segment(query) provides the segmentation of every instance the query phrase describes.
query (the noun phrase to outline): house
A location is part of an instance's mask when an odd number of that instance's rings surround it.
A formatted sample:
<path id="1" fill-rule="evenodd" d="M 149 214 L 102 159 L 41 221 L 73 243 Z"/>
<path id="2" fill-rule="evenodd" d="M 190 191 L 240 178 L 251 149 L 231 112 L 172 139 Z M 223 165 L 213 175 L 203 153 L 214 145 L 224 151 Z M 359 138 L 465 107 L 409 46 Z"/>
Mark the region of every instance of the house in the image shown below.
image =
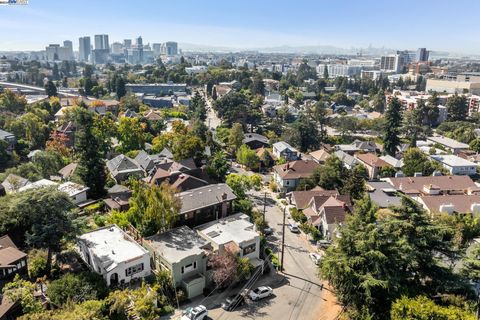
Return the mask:
<path id="1" fill-rule="evenodd" d="M 22 275 L 27 275 L 28 271 L 27 264 L 27 254 L 19 250 L 8 235 L 0 237 L 0 280 L 11 279 L 17 274 Z"/>
<path id="2" fill-rule="evenodd" d="M 163 157 L 157 154 L 158 155 L 151 155 L 146 152 L 143 150 L 141 150 L 134 159 L 144 171 L 148 173 L 149 172 L 153 169 L 154 169 L 156 165 L 160 162 Z"/>
<path id="3" fill-rule="evenodd" d="M 302 210 L 308 207 L 311 199 L 316 196 L 338 196 L 339 194 L 337 190 L 325 190 L 318 186 L 310 190 L 304 191 L 294 191 L 290 193 L 290 204 L 294 205 L 298 210 Z"/>
<path id="4" fill-rule="evenodd" d="M 312 160 L 298 160 L 279 165 L 273 167 L 274 176 L 274 180 L 279 188 L 283 191 L 290 191 L 296 189 L 301 180 L 305 179 L 310 178 L 313 173 L 320 165 L 316 162 Z"/>
<path id="5" fill-rule="evenodd" d="M 375 142 L 373 141 L 362 141 L 357 139 L 351 144 L 353 145 L 360 151 L 369 153 L 367 152 L 375 153 L 379 148 Z"/>
<path id="6" fill-rule="evenodd" d="M 192 175 L 199 171 L 195 162 L 192 158 L 177 161 L 167 159 L 162 159 L 155 163 L 155 167 L 150 171 L 148 176 L 144 179 L 147 183 L 154 184 L 158 185 L 167 180 L 170 183 L 174 183 L 180 174 L 188 174 Z"/>
<path id="7" fill-rule="evenodd" d="M 152 236 L 144 239 L 144 245 L 150 251 L 156 270 L 168 270 L 172 277 L 175 287 L 183 287 L 189 299 L 203 294 L 203 291 L 207 284 L 207 276 L 206 278 L 208 258 L 207 255 L 211 250 L 211 246 L 209 242 L 203 238 L 195 231 L 186 226 L 182 226 L 163 233 Z"/>
<path id="8" fill-rule="evenodd" d="M 371 201 L 375 204 L 380 208 L 386 208 L 392 206 L 399 206 L 401 203 L 401 198 L 398 194 L 397 190 L 392 187 L 392 185 L 387 182 L 383 181 L 368 181 L 366 184 L 366 188 Z"/>
<path id="9" fill-rule="evenodd" d="M 329 153 L 324 149 L 320 149 L 309 153 L 309 156 L 318 163 L 321 164 L 325 163 L 326 160 L 330 157 L 330 153 Z"/>
<path id="10" fill-rule="evenodd" d="M 260 148 L 269 146 L 269 142 L 268 138 L 262 135 L 255 133 L 246 133 L 242 142 L 244 144 L 248 146 L 249 148 L 254 150 Z"/>
<path id="11" fill-rule="evenodd" d="M 209 184 L 207 181 L 201 179 L 191 175 L 182 173 L 176 176 L 176 180 L 171 184 L 172 187 L 179 191 L 185 191 L 205 186 Z"/>
<path id="12" fill-rule="evenodd" d="M 75 145 L 75 136 L 76 128 L 75 124 L 71 121 L 61 124 L 56 130 L 56 134 L 62 137 L 62 141 L 66 147 L 71 148 Z"/>
<path id="13" fill-rule="evenodd" d="M 231 188 L 227 185 L 223 183 L 218 184 L 213 184 L 193 189 L 176 194 L 176 196 L 181 200 L 181 208 L 176 222 L 176 226 L 186 225 L 190 227 L 194 227 L 204 223 L 212 221 L 219 218 L 225 217 L 232 213 L 233 209 L 233 205 L 232 203 L 236 198 Z"/>
<path id="14" fill-rule="evenodd" d="M 157 110 L 151 109 L 146 113 L 144 114 L 143 118 L 148 121 L 155 122 L 163 120 L 163 116 L 156 111 Z"/>
<path id="15" fill-rule="evenodd" d="M 356 154 L 355 157 L 361 165 L 362 165 L 367 169 L 369 178 L 372 179 L 376 179 L 380 174 L 382 170 L 382 169 L 386 168 L 391 167 L 388 163 L 381 159 L 379 157 L 372 153 L 365 153 L 361 154 Z"/>
<path id="16" fill-rule="evenodd" d="M 443 213 L 453 214 L 454 213 L 465 214 L 470 213 L 476 215 L 480 214 L 480 195 L 476 194 L 472 195 L 458 194 L 453 195 L 433 196 L 422 196 L 416 199 L 432 216 L 436 214 Z"/>
<path id="17" fill-rule="evenodd" d="M 283 141 L 279 141 L 281 142 L 274 143 L 273 146 L 273 155 L 278 159 L 284 158 L 287 161 L 293 161 L 299 159 L 300 155 L 299 151 L 291 146 L 287 143 Z"/>
<path id="18" fill-rule="evenodd" d="M 12 152 L 15 148 L 16 143 L 16 139 L 15 135 L 9 132 L 0 129 L 0 140 L 2 140 L 6 142 L 7 144 L 7 152 Z"/>
<path id="19" fill-rule="evenodd" d="M 337 144 L 339 145 L 335 145 L 334 147 L 336 151 L 341 151 L 350 155 L 352 155 L 360 151 L 360 149 L 354 144 Z"/>
<path id="20" fill-rule="evenodd" d="M 108 161 L 107 161 L 106 165 L 113 179 L 114 179 L 118 182 L 123 181 L 128 179 L 128 177 L 132 176 L 140 178 L 144 176 L 144 171 L 136 161 L 122 154 L 121 154 L 116 157 Z"/>
<path id="21" fill-rule="evenodd" d="M 22 192 L 33 189 L 43 188 L 48 187 L 55 186 L 59 185 L 57 183 L 47 179 L 42 179 L 37 181 L 36 181 L 28 184 L 18 189 L 18 192 Z"/>
<path id="22" fill-rule="evenodd" d="M 3 186 L 6 193 L 7 194 L 9 194 L 15 192 L 21 188 L 25 186 L 31 182 L 29 180 L 14 174 L 9 174 L 2 183 L 2 187 Z"/>
<path id="23" fill-rule="evenodd" d="M 109 198 L 104 199 L 104 203 L 109 210 L 117 210 L 121 212 L 129 210 L 129 200 L 132 195 L 132 191 L 125 186 L 117 184 L 108 189 L 108 194 Z"/>
<path id="24" fill-rule="evenodd" d="M 227 251 L 237 254 L 242 258 L 244 257 L 249 258 L 250 262 L 256 267 L 263 266 L 263 262 L 260 258 L 260 234 L 254 230 L 254 226 L 250 221 L 248 216 L 242 213 L 238 213 L 231 216 L 199 226 L 196 230 L 200 236 L 209 241 L 214 251 L 221 253 Z"/>
<path id="25" fill-rule="evenodd" d="M 70 180 L 77 169 L 78 167 L 78 163 L 73 162 L 60 169 L 58 172 L 62 180 Z"/>
<path id="26" fill-rule="evenodd" d="M 150 256 L 147 250 L 141 246 L 125 232 L 115 225 L 111 225 L 89 232 L 77 237 L 77 249 L 81 257 L 92 271 L 102 275 L 108 286 L 122 285 L 136 279 L 141 279 L 151 274 L 150 261 Z"/>
<path id="27" fill-rule="evenodd" d="M 87 199 L 87 193 L 89 189 L 90 188 L 73 182 L 69 181 L 59 185 L 57 190 L 67 193 L 70 198 L 71 198 L 73 203 L 78 205 L 79 204 L 86 201 Z"/>
<path id="28" fill-rule="evenodd" d="M 422 176 L 418 177 L 407 177 L 387 178 L 384 180 L 394 187 L 398 191 L 410 196 L 431 195 L 463 194 L 474 194 L 480 192 L 480 190 L 473 180 L 468 176 Z"/>
<path id="29" fill-rule="evenodd" d="M 403 161 L 402 159 L 398 159 L 389 155 L 385 155 L 385 156 L 378 157 L 387 163 L 391 166 L 396 169 L 401 169 L 403 166 Z"/>
<path id="30" fill-rule="evenodd" d="M 358 160 L 353 156 L 343 151 L 339 150 L 334 152 L 334 155 L 339 158 L 347 169 L 352 169 L 358 162 Z"/>
<path id="31" fill-rule="evenodd" d="M 318 228 L 326 239 L 331 239 L 338 234 L 337 229 L 339 224 L 343 223 L 347 214 L 352 211 L 352 204 L 349 195 L 341 195 L 331 196 L 325 195 L 327 196 L 313 196 L 307 207 L 303 212 L 307 218 L 307 223 Z"/>
<path id="32" fill-rule="evenodd" d="M 430 137 L 427 137 L 427 141 L 428 141 L 434 144 L 438 144 L 449 150 L 454 154 L 458 154 L 460 151 L 469 149 L 469 145 L 464 143 L 459 142 L 453 139 L 441 136 L 434 136 Z"/>
<path id="33" fill-rule="evenodd" d="M 20 303 L 11 301 L 5 294 L 0 294 L 0 319 L 3 320 L 13 320 L 18 319 L 18 318 L 22 313 L 22 309 Z"/>
<path id="34" fill-rule="evenodd" d="M 443 167 L 448 170 L 450 174 L 455 175 L 475 175 L 477 172 L 478 165 L 475 163 L 455 155 L 431 155 L 430 158 L 442 164 Z"/>

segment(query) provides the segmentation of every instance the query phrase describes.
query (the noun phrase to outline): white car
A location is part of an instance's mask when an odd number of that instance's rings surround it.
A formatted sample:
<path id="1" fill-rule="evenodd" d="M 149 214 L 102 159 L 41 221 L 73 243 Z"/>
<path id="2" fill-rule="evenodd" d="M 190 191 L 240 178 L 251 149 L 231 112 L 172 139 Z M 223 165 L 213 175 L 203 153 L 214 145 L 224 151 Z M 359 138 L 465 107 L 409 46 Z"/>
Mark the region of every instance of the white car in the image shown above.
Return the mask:
<path id="1" fill-rule="evenodd" d="M 248 295 L 250 299 L 254 301 L 262 299 L 268 297 L 273 294 L 273 289 L 270 287 L 266 286 L 262 286 L 250 291 Z"/>
<path id="2" fill-rule="evenodd" d="M 298 233 L 300 232 L 297 224 L 295 223 L 290 223 L 288 226 L 289 230 L 293 233 Z"/>
<path id="3" fill-rule="evenodd" d="M 201 320 L 206 319 L 208 315 L 208 311 L 206 307 L 203 305 L 199 305 L 193 308 L 189 308 L 185 310 L 181 318 L 181 320 Z"/>
<path id="4" fill-rule="evenodd" d="M 317 253 L 311 252 L 313 253 L 309 253 L 309 256 L 311 260 L 316 264 L 314 265 L 318 265 L 319 264 L 321 259 L 321 255 Z"/>

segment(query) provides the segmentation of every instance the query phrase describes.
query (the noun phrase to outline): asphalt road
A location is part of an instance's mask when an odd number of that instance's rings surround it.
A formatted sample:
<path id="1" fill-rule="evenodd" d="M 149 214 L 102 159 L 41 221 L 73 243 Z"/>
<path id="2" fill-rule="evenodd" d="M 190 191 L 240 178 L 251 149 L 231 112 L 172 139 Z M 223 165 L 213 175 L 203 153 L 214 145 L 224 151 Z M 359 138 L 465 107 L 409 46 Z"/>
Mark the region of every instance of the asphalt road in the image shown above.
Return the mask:
<path id="1" fill-rule="evenodd" d="M 236 319 L 260 319 L 293 320 L 297 319 L 314 320 L 330 320 L 321 316 L 324 291 L 321 288 L 321 283 L 317 275 L 317 268 L 308 256 L 308 246 L 307 241 L 297 234 L 292 233 L 285 227 L 285 240 L 284 273 L 275 273 L 261 278 L 256 285 L 271 285 L 275 295 L 262 301 L 256 302 L 250 302 L 234 312 L 227 312 L 220 308 L 209 310 L 209 315 L 211 319 L 231 320 Z M 268 193 L 267 197 L 266 220 L 275 232 L 267 239 L 279 253 L 281 250 L 283 213 Z M 250 192 L 251 198 L 259 209 L 263 210 L 264 193 L 260 192 Z"/>

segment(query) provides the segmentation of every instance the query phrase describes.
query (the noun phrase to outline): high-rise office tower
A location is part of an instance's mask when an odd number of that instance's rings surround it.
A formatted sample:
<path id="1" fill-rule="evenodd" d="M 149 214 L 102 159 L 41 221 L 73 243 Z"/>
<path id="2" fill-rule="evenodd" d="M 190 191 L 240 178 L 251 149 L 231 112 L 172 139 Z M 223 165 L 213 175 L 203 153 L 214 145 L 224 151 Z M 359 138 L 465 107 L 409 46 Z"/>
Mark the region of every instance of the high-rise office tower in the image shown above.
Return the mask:
<path id="1" fill-rule="evenodd" d="M 178 44 L 175 42 L 166 42 L 162 44 L 161 49 L 161 53 L 165 55 L 169 55 L 170 56 L 179 54 L 178 53 Z"/>
<path id="2" fill-rule="evenodd" d="M 109 44 L 109 40 L 108 35 L 104 34 L 102 35 L 96 35 L 94 36 L 95 40 L 95 49 L 98 50 L 103 50 L 108 49 L 108 51 L 110 47 Z"/>
<path id="3" fill-rule="evenodd" d="M 132 40 L 130 39 L 125 39 L 123 44 L 125 49 L 130 49 L 132 45 Z"/>
<path id="4" fill-rule="evenodd" d="M 427 62 L 429 57 L 429 51 L 424 48 L 419 48 L 417 51 L 416 58 L 417 62 Z"/>
<path id="5" fill-rule="evenodd" d="M 80 37 L 79 40 L 79 61 L 88 61 L 91 53 L 91 44 L 89 35 L 84 37 Z"/>

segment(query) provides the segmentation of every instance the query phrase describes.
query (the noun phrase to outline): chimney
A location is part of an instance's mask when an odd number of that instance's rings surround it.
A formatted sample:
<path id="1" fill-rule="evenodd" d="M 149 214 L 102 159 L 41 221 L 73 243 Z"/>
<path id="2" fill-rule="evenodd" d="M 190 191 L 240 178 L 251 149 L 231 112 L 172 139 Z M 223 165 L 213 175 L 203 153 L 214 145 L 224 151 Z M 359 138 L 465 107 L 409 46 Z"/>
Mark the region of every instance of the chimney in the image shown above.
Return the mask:
<path id="1" fill-rule="evenodd" d="M 224 192 L 221 197 L 222 197 L 222 200 L 226 200 L 227 198 L 227 193 Z"/>

